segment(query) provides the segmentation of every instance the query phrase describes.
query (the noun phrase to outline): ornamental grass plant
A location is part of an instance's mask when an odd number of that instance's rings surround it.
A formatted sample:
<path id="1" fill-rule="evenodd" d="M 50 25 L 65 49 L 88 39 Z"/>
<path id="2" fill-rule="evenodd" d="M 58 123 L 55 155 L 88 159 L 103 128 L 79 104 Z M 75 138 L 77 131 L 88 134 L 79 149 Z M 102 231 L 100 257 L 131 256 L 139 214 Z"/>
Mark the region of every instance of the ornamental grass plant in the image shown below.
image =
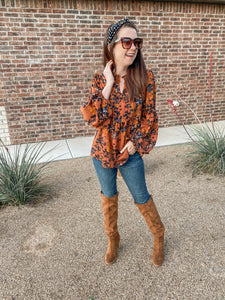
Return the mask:
<path id="1" fill-rule="evenodd" d="M 216 174 L 225 175 L 225 131 L 219 128 L 215 128 L 215 130 L 211 129 L 208 124 L 205 124 L 201 127 L 191 127 L 192 135 L 195 141 L 192 144 L 193 151 L 186 154 L 187 156 L 191 158 L 188 164 L 192 169 L 194 175 L 204 172 L 212 174 Z"/>
<path id="2" fill-rule="evenodd" d="M 225 129 L 223 128 L 216 127 L 213 120 L 212 99 L 212 90 L 211 86 L 212 76 L 212 52 L 210 53 L 209 86 L 209 98 L 210 116 L 211 124 L 201 122 L 196 114 L 190 106 L 181 98 L 176 93 L 176 100 L 167 100 L 169 105 L 183 126 L 191 141 L 192 151 L 184 155 L 189 158 L 187 165 L 191 167 L 193 176 L 201 173 L 202 172 L 208 173 L 216 175 L 225 175 Z M 179 101 L 184 103 L 192 112 L 198 122 L 198 124 L 194 126 L 190 126 L 187 128 L 181 116 L 178 112 Z"/>
<path id="3" fill-rule="evenodd" d="M 40 164 L 41 159 L 46 155 L 49 151 L 44 154 L 40 154 L 46 143 L 32 145 L 26 144 L 24 151 L 21 145 L 17 146 L 13 154 L 7 147 L 6 147 L 1 139 L 0 140 L 2 146 L 0 149 L 0 205 L 21 205 L 26 203 L 36 198 L 42 197 L 48 195 L 49 191 L 48 186 L 44 183 L 43 176 L 46 171 L 50 161 Z"/>

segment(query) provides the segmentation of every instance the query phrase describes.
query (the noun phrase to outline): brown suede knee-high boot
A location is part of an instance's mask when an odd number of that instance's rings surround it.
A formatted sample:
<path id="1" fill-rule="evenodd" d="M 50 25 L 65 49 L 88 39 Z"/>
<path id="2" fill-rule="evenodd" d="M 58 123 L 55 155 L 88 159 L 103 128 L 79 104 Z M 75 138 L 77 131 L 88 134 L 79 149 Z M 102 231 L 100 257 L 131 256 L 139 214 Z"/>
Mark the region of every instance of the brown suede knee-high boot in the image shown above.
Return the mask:
<path id="1" fill-rule="evenodd" d="M 105 257 L 105 264 L 109 264 L 114 262 L 117 256 L 117 250 L 119 246 L 120 236 L 118 232 L 117 226 L 118 212 L 118 193 L 114 196 L 109 198 L 105 196 L 102 193 L 102 205 L 104 217 L 104 225 L 105 231 L 108 237 L 108 248 Z"/>
<path id="2" fill-rule="evenodd" d="M 165 228 L 161 220 L 155 205 L 153 201 L 152 196 L 148 202 L 143 204 L 139 204 L 135 203 L 139 210 L 143 216 L 154 238 L 154 246 L 152 259 L 155 266 L 159 266 L 163 263 L 164 257 L 164 234 Z"/>

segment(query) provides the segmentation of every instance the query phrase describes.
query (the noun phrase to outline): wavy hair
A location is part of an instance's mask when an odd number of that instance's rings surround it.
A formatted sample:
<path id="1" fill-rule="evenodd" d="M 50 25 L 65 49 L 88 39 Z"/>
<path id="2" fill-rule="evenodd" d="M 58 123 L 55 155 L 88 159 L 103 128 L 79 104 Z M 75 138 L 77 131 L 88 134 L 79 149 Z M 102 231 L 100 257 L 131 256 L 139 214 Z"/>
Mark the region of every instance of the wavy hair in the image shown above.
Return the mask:
<path id="1" fill-rule="evenodd" d="M 141 49 L 138 49 L 138 52 L 133 64 L 128 67 L 127 74 L 125 77 L 125 82 L 128 93 L 130 99 L 134 99 L 136 97 L 142 96 L 144 95 L 147 83 L 147 71 L 145 63 L 142 54 Z M 106 32 L 104 43 L 103 54 L 103 63 L 104 67 L 105 67 L 108 61 L 113 60 L 113 49 L 115 45 L 115 41 L 118 37 L 118 33 L 122 27 L 123 28 L 127 27 L 134 28 L 137 33 L 137 29 L 135 25 L 131 23 L 127 23 L 121 26 L 121 27 L 115 35 L 109 45 L 110 45 L 110 52 L 108 49 L 108 42 L 107 44 L 108 33 L 110 26 L 109 27 Z"/>

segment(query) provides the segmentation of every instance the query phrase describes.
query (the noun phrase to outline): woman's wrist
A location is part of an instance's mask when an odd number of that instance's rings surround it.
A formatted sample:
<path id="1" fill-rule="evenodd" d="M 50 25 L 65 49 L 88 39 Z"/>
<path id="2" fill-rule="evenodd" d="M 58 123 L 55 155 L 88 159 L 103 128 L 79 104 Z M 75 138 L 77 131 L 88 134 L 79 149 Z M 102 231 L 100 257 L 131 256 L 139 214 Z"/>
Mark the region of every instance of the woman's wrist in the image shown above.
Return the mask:
<path id="1" fill-rule="evenodd" d="M 113 84 L 113 82 L 111 83 L 107 83 L 103 90 L 102 89 L 102 94 L 104 98 L 108 100 L 110 96 Z"/>

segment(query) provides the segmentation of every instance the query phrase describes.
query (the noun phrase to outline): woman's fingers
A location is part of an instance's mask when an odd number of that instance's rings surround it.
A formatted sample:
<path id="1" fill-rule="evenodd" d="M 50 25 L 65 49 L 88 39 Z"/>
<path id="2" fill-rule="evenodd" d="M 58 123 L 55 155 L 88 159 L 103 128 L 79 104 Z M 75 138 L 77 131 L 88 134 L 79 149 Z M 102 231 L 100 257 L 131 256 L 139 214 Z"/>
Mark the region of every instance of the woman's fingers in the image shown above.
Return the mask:
<path id="1" fill-rule="evenodd" d="M 137 151 L 136 150 L 132 142 L 130 141 L 127 142 L 127 143 L 120 152 L 121 153 L 122 153 L 127 149 L 129 154 L 133 154 Z"/>
<path id="2" fill-rule="evenodd" d="M 110 69 L 111 71 L 111 65 L 112 67 L 113 61 L 111 59 L 106 65 L 106 69 Z"/>
<path id="3" fill-rule="evenodd" d="M 112 66 L 113 62 L 111 59 L 106 65 L 104 70 L 103 73 L 105 77 L 107 82 L 109 83 L 113 83 L 114 81 L 114 77 L 112 71 Z"/>
<path id="4" fill-rule="evenodd" d="M 127 143 L 120 152 L 121 153 L 123 153 L 126 149 L 128 147 Z"/>

